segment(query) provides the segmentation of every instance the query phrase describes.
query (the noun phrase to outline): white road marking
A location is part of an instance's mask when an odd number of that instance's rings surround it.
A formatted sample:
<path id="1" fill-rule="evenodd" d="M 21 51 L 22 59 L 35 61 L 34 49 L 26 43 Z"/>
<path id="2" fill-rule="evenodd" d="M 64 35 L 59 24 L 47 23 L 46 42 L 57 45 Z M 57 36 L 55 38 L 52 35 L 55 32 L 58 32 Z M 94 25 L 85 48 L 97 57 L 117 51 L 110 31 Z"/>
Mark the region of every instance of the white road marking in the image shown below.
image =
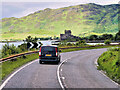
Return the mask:
<path id="1" fill-rule="evenodd" d="M 120 85 L 111 79 L 106 75 L 102 72 L 102 69 L 101 71 L 99 70 L 100 73 L 111 81 L 115 84 L 120 87 Z M 97 61 L 99 60 L 97 58 L 94 63 L 97 69 L 97 66 L 99 66 Z"/>
<path id="2" fill-rule="evenodd" d="M 58 81 L 62 89 L 65 90 L 65 88 L 60 78 L 62 78 L 60 76 L 60 72 L 61 68 L 60 70 L 61 67 L 64 63 L 65 62 L 70 59 L 73 58 L 73 57 L 66 59 L 59 64 L 57 69 L 57 73 Z M 75 57 L 79 55 L 79 54 L 75 56 L 74 57 Z M 64 77 L 64 79 L 65 79 L 65 78 Z"/>
<path id="3" fill-rule="evenodd" d="M 62 72 L 62 69 L 61 70 Z"/>
<path id="4" fill-rule="evenodd" d="M 60 68 L 62 65 L 67 59 L 63 61 L 59 64 L 59 65 L 57 69 L 57 75 L 59 83 L 62 89 L 65 90 L 65 89 L 60 78 L 60 71 L 59 73 L 60 69 Z"/>
<path id="5" fill-rule="evenodd" d="M 60 77 L 63 79 L 65 79 L 65 77 Z"/>
<path id="6" fill-rule="evenodd" d="M 36 59 L 35 61 L 33 61 L 27 64 L 20 68 L 8 77 L 3 83 L 0 87 L 0 90 L 2 90 L 2 89 L 8 82 L 13 76 L 26 67 L 31 64 L 37 61 Z M 57 75 L 59 83 L 62 89 L 65 90 L 65 87 L 63 85 L 61 80 L 60 79 L 60 68 L 65 61 L 66 63 L 68 59 L 67 59 L 63 61 L 62 61 L 58 67 L 57 70 Z M 116 83 L 108 77 L 106 75 L 100 71 L 100 73 L 101 73 L 108 78 L 117 85 L 119 84 Z M 98 65 L 98 63 L 96 63 L 97 59 L 95 62 L 96 65 Z M 77 56 L 76 54 L 75 58 Z M 62 69 L 61 70 L 62 72 Z M 63 77 L 62 76 L 62 78 L 63 78 Z M 65 80 L 65 77 L 64 78 Z"/>
<path id="7" fill-rule="evenodd" d="M 96 59 L 94 63 L 95 63 L 96 66 L 99 66 L 97 62 L 98 59 Z"/>
<path id="8" fill-rule="evenodd" d="M 111 79 L 101 71 L 99 71 L 101 74 L 107 78 L 112 82 L 118 86 L 120 86 L 120 85 Z"/>
<path id="9" fill-rule="evenodd" d="M 59 83 L 62 89 L 65 90 L 65 86 L 66 88 L 65 84 L 64 86 L 60 78 L 65 79 L 64 77 L 60 77 L 60 72 L 61 68 L 60 70 L 61 66 L 65 63 L 63 62 L 68 62 L 66 61 L 70 59 L 73 58 L 72 56 L 71 58 L 65 60 L 61 62 L 57 69 L 57 75 Z M 120 85 L 119 85 L 108 77 L 103 73 L 100 71 L 100 73 L 101 73 L 106 77 L 108 78 L 117 85 L 120 86 Z M 98 66 L 97 60 L 95 60 L 94 64 L 95 62 L 95 66 Z M 73 57 L 77 57 L 79 54 L 75 56 Z"/>
<path id="10" fill-rule="evenodd" d="M 23 66 L 16 71 L 7 78 L 0 87 L 0 90 L 2 90 L 2 89 L 8 82 L 13 76 L 26 67 L 31 64 L 37 61 L 39 59 L 36 60 L 31 62 Z"/>

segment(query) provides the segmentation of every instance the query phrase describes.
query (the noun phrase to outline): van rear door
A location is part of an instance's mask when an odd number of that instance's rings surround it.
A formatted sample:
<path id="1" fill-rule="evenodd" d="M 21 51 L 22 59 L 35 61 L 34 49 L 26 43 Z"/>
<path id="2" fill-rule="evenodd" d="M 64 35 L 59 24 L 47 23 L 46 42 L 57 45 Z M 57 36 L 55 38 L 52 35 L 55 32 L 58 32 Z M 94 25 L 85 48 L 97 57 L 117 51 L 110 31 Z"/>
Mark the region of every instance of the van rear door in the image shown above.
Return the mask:
<path id="1" fill-rule="evenodd" d="M 47 46 L 43 46 L 41 49 L 41 56 L 46 57 L 52 57 L 56 56 L 56 47 Z"/>

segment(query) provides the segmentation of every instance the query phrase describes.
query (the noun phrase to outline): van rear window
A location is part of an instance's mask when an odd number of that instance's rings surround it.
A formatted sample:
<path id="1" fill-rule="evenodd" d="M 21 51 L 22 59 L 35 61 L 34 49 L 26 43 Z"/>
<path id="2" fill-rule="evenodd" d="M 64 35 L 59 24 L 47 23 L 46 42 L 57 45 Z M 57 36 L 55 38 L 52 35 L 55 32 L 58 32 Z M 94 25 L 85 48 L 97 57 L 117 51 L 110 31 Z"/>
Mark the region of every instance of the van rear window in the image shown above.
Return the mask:
<path id="1" fill-rule="evenodd" d="M 41 49 L 42 52 L 50 51 L 54 52 L 55 51 L 55 47 L 42 47 L 42 51 Z"/>

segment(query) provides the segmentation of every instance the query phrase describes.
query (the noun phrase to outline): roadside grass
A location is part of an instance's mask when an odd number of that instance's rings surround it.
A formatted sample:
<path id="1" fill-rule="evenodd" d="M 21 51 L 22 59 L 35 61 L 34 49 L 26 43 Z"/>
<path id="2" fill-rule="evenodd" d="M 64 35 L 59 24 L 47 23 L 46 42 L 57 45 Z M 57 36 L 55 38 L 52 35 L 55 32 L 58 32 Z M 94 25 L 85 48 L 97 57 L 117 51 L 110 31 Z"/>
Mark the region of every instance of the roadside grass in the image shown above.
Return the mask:
<path id="1" fill-rule="evenodd" d="M 2 80 L 6 78 L 4 77 L 6 77 L 16 69 L 25 64 L 38 58 L 38 53 L 35 54 L 27 55 L 26 55 L 19 57 L 15 59 L 13 59 L 9 61 L 2 62 Z"/>
<path id="2" fill-rule="evenodd" d="M 103 53 L 99 58 L 98 61 L 98 66 L 99 64 L 98 69 L 99 70 L 103 70 L 108 77 L 109 77 L 116 82 L 120 84 L 120 47 L 118 48 L 112 48 L 108 49 L 108 51 Z"/>

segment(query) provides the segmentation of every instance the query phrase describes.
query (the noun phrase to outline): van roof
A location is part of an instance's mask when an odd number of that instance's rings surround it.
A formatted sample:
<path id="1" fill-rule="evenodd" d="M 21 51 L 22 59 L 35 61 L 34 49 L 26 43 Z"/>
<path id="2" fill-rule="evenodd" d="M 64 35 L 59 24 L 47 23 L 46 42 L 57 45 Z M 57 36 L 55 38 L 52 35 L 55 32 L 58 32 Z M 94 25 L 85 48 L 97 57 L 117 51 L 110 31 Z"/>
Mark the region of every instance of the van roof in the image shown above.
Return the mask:
<path id="1" fill-rule="evenodd" d="M 48 47 L 46 46 L 54 47 L 58 47 L 55 45 L 43 45 L 40 47 Z"/>

